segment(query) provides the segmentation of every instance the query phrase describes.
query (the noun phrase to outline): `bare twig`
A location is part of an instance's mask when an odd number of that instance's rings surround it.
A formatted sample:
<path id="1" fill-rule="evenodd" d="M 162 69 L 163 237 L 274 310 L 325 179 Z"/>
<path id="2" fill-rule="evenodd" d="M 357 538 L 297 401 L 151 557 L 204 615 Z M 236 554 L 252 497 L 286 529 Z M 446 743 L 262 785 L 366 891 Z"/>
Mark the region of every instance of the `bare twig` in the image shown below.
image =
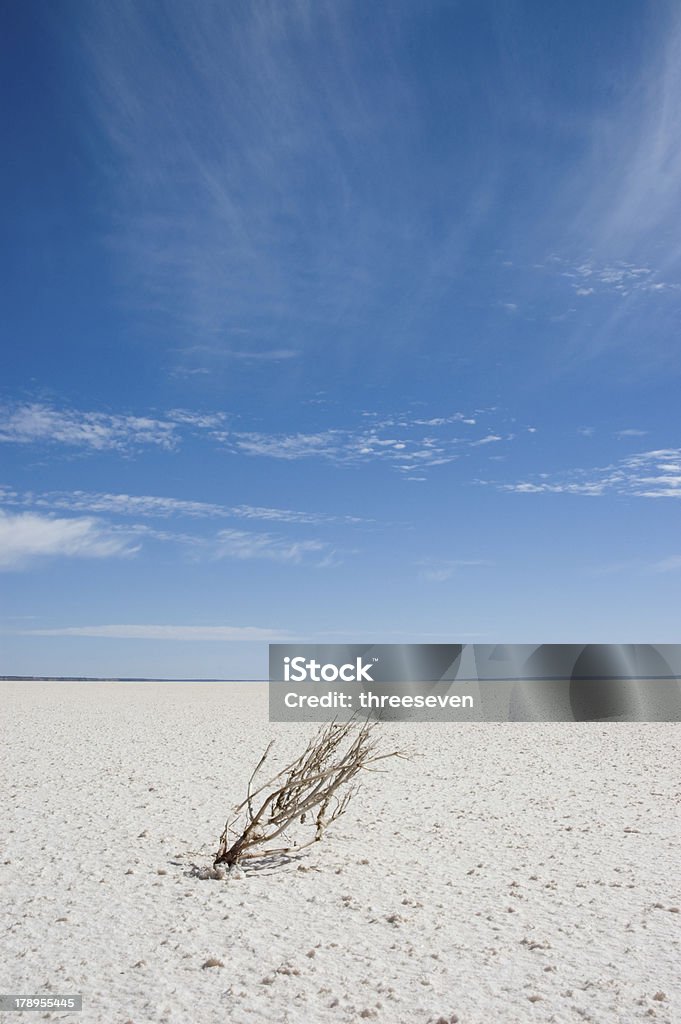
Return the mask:
<path id="1" fill-rule="evenodd" d="M 227 820 L 213 865 L 226 864 L 231 867 L 245 860 L 263 856 L 282 855 L 303 849 L 321 840 L 327 827 L 344 813 L 359 785 L 350 785 L 359 773 L 379 761 L 395 756 L 405 756 L 399 751 L 380 752 L 375 731 L 376 721 L 368 721 L 360 726 L 353 722 L 323 726 L 301 755 L 267 782 L 255 788 L 255 781 L 268 757 L 273 744 L 269 744 L 249 779 L 246 799 L 234 808 L 233 817 Z M 269 844 L 283 835 L 289 845 L 274 848 Z M 287 836 L 295 827 L 300 836 L 300 842 Z"/>

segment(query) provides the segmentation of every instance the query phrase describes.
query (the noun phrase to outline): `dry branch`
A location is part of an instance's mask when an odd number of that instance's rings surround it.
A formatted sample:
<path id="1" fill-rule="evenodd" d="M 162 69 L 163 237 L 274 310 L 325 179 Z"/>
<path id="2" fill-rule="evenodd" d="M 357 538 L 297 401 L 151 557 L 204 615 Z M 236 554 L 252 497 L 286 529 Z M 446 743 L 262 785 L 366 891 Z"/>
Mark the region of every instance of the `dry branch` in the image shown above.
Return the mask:
<path id="1" fill-rule="evenodd" d="M 265 783 L 258 785 L 257 778 L 268 758 L 273 744 L 269 744 L 249 779 L 246 799 L 234 809 L 232 817 L 227 820 L 214 861 L 214 868 L 223 863 L 231 867 L 252 858 L 297 852 L 320 840 L 328 826 L 344 813 L 359 785 L 354 781 L 358 774 L 377 762 L 393 756 L 403 756 L 400 751 L 380 752 L 375 731 L 376 721 L 359 725 L 353 722 L 338 725 L 333 723 L 322 727 L 299 757 Z M 301 842 L 286 835 L 291 829 L 299 834 Z M 286 845 L 271 846 L 280 836 Z"/>

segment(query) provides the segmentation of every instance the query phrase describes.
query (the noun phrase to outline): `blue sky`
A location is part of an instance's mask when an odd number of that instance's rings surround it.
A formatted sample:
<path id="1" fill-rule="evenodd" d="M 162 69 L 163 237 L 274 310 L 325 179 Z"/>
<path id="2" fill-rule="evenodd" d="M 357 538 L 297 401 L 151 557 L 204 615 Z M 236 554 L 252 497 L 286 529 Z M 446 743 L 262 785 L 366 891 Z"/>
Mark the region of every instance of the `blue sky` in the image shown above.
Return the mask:
<path id="1" fill-rule="evenodd" d="M 2 373 L 0 385 L 1 674 L 265 677 L 268 641 L 677 642 L 681 589 L 681 439 L 678 410 L 681 279 L 681 18 L 672 3 L 408 2 L 156 3 L 33 1 L 3 11 L 2 105 L 5 125 Z"/>

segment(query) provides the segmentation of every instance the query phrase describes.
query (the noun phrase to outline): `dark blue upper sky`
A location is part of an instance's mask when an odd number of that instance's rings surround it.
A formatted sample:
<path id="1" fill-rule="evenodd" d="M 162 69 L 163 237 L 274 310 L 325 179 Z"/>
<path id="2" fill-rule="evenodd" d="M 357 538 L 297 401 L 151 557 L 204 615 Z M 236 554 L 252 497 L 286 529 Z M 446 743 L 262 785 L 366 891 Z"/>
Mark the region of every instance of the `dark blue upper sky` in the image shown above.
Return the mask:
<path id="1" fill-rule="evenodd" d="M 0 564 L 5 584 L 1 674 L 264 675 L 267 639 L 676 642 L 681 550 L 678 519 L 681 461 L 677 406 L 681 288 L 681 24 L 675 4 L 487 2 L 324 3 L 32 2 L 3 10 L 0 102 L 5 126 L 2 383 L 0 387 Z"/>

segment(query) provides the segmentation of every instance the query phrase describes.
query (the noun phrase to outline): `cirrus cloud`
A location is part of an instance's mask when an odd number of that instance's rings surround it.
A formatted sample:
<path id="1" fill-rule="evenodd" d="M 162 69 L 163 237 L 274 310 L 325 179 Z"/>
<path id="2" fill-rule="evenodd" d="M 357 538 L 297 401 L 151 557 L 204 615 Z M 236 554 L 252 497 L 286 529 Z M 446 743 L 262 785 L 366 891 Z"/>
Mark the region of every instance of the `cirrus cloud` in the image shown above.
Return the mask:
<path id="1" fill-rule="evenodd" d="M 271 630 L 256 626 L 208 626 L 161 624 L 102 624 L 46 629 L 25 630 L 20 633 L 25 636 L 82 637 L 120 639 L 203 642 L 208 641 L 234 642 L 241 641 L 261 642 L 288 641 L 292 636 L 280 630 Z"/>
<path id="2" fill-rule="evenodd" d="M 110 532 L 90 517 L 72 518 L 54 518 L 27 512 L 14 515 L 0 512 L 0 569 L 23 569 L 35 561 L 51 557 L 72 557 L 103 558 L 134 554 L 139 548 L 130 545 L 128 538 Z"/>
<path id="3" fill-rule="evenodd" d="M 666 448 L 637 453 L 606 466 L 589 469 L 577 469 L 561 474 L 542 473 L 533 479 L 498 485 L 503 490 L 525 493 L 561 493 L 599 496 L 609 493 L 649 498 L 681 498 L 681 448 Z"/>
<path id="4" fill-rule="evenodd" d="M 58 409 L 42 403 L 36 402 L 27 404 L 7 405 L 0 407 L 0 442 L 26 444 L 39 442 L 56 443 L 99 451 L 110 450 L 121 451 L 137 445 L 155 445 L 165 449 L 173 449 L 177 443 L 175 422 L 145 416 L 115 415 L 99 412 Z"/>

